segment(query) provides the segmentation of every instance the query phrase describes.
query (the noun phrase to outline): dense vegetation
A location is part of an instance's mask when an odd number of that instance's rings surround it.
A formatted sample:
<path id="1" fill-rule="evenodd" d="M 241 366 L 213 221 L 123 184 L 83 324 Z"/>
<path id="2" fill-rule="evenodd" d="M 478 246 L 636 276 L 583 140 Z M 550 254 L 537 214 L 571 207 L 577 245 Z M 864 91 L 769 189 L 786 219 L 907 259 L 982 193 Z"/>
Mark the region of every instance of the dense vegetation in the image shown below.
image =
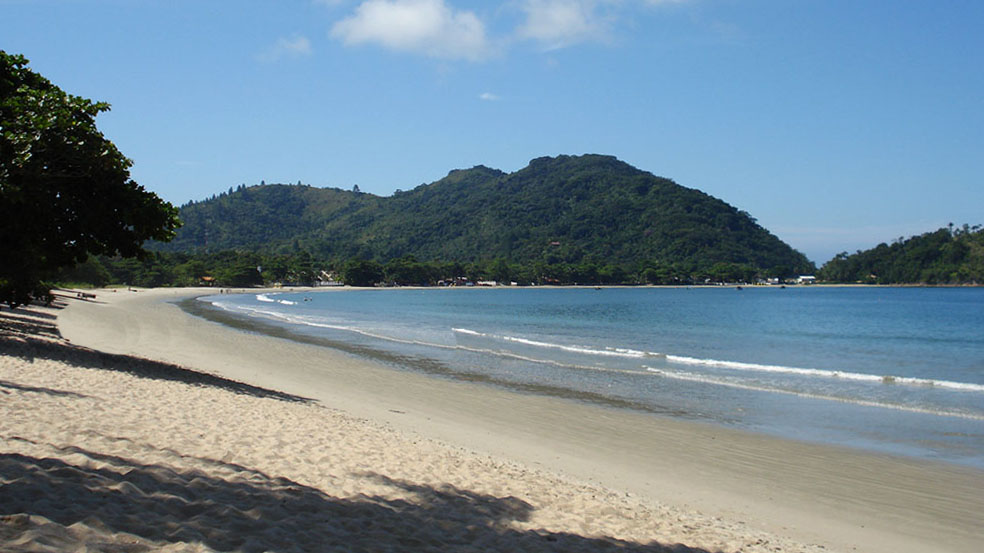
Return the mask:
<path id="1" fill-rule="evenodd" d="M 0 301 L 16 305 L 35 299 L 49 299 L 47 280 L 53 278 L 58 271 L 84 261 L 92 254 L 138 257 L 144 254 L 143 245 L 149 239 L 168 240 L 178 225 L 177 210 L 132 180 L 129 171 L 131 163 L 96 127 L 95 116 L 109 109 L 109 105 L 69 94 L 29 68 L 26 58 L 0 51 Z"/>
<path id="2" fill-rule="evenodd" d="M 980 226 L 956 228 L 951 226 L 907 239 L 900 238 L 891 245 L 883 243 L 872 249 L 849 255 L 845 252 L 839 254 L 823 266 L 818 275 L 819 279 L 835 282 L 893 284 L 984 284 L 984 231 Z"/>
<path id="3" fill-rule="evenodd" d="M 762 274 L 750 266 L 721 262 L 701 271 L 691 264 L 643 265 L 628 269 L 610 264 L 581 263 L 577 264 L 511 263 L 503 259 L 466 263 L 433 261 L 423 262 L 409 256 L 380 263 L 372 260 L 354 259 L 333 263 L 317 260 L 305 250 L 292 254 L 271 254 L 226 250 L 221 252 L 192 254 L 157 251 L 143 260 L 101 257 L 90 258 L 86 263 L 63 271 L 57 279 L 64 286 L 104 286 L 108 284 L 124 284 L 142 287 L 210 285 L 228 287 L 243 287 L 263 285 L 310 285 L 330 279 L 352 285 L 371 286 L 379 283 L 405 285 L 461 284 L 492 281 L 525 285 L 586 284 L 702 284 L 708 282 L 751 282 Z"/>
<path id="4" fill-rule="evenodd" d="M 634 282 L 687 282 L 707 278 L 735 281 L 812 272 L 815 268 L 807 259 L 757 224 L 753 218 L 720 200 L 637 169 L 610 156 L 539 158 L 512 175 L 482 166 L 452 172 L 442 180 L 385 198 L 359 192 L 297 185 L 244 186 L 208 200 L 183 206 L 180 213 L 185 225 L 171 243 L 154 246 L 162 252 L 193 254 L 229 250 L 248 251 L 261 256 L 293 255 L 306 251 L 324 267 L 340 270 L 351 260 L 364 260 L 388 269 L 382 277 L 398 282 L 423 283 L 472 274 L 499 281 L 609 283 Z"/>
<path id="5" fill-rule="evenodd" d="M 441 282 L 481 281 L 516 282 L 523 284 L 700 284 L 708 282 L 750 282 L 763 276 L 781 276 L 774 272 L 763 272 L 747 265 L 723 262 L 701 269 L 692 263 L 643 263 L 626 267 L 588 262 L 547 264 L 539 261 L 526 264 L 510 262 L 502 258 L 468 263 L 431 261 L 422 263 L 411 256 L 380 262 L 362 259 L 350 259 L 336 264 L 320 260 L 304 249 L 285 254 L 274 254 L 227 250 L 215 253 L 156 252 L 143 260 L 99 257 L 59 275 L 64 283 L 102 285 L 120 283 L 142 286 L 194 285 L 207 284 L 234 287 L 275 284 L 312 284 L 329 276 L 353 285 L 388 283 L 407 285 L 431 285 Z M 950 227 L 852 254 L 841 253 L 825 264 L 818 274 L 819 280 L 831 282 L 884 284 L 984 284 L 984 229 L 965 225 L 961 228 Z"/>

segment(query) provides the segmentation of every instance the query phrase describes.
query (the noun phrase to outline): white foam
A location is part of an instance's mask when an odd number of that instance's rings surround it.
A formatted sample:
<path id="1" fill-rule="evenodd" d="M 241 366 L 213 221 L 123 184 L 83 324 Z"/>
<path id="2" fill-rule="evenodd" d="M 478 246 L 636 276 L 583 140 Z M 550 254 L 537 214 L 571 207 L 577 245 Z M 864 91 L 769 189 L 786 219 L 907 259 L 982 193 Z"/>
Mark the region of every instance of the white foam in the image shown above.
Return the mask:
<path id="1" fill-rule="evenodd" d="M 692 373 L 645 367 L 646 370 L 653 374 L 669 378 L 746 390 L 792 395 L 800 397 L 845 403 L 863 406 L 892 409 L 930 415 L 960 418 L 975 420 L 984 420 L 984 415 L 919 407 L 854 398 L 849 398 L 769 387 L 746 384 Z"/>
<path id="2" fill-rule="evenodd" d="M 965 391 L 984 392 L 984 385 L 949 381 L 889 375 L 876 375 L 843 371 L 792 367 L 696 358 L 684 356 L 666 355 L 666 361 L 673 363 L 694 366 L 701 366 L 733 370 L 789 374 L 812 377 L 817 377 L 875 383 L 933 387 Z"/>
<path id="3" fill-rule="evenodd" d="M 777 373 L 820 378 L 827 378 L 881 384 L 894 384 L 929 387 L 975 392 L 984 392 L 984 385 L 977 384 L 891 375 L 878 375 L 831 370 L 793 367 L 698 358 L 621 348 L 610 348 L 602 349 L 586 346 L 557 344 L 515 337 L 483 333 L 468 329 L 454 328 L 454 332 L 531 346 L 591 355 L 641 359 L 646 358 L 665 358 L 669 363 L 725 369 L 729 370 Z"/>
<path id="4" fill-rule="evenodd" d="M 832 401 L 863 406 L 898 410 L 916 413 L 976 420 L 984 420 L 984 415 L 955 411 L 943 410 L 853 398 L 842 397 L 756 385 L 705 375 L 666 369 L 659 369 L 643 365 L 644 372 L 600 366 L 593 366 L 560 362 L 554 360 L 534 358 L 507 351 L 468 347 L 459 345 L 458 349 L 480 353 L 492 354 L 513 359 L 568 368 L 599 372 L 634 375 L 650 374 L 680 380 L 760 392 L 786 394 L 805 398 Z M 492 336 L 467 329 L 454 329 L 454 331 L 464 334 L 482 336 Z"/>
<path id="5" fill-rule="evenodd" d="M 984 385 L 978 384 L 891 375 L 878 375 L 823 369 L 804 368 L 699 358 L 643 351 L 625 348 L 600 348 L 578 345 L 559 344 L 517 337 L 485 333 L 465 328 L 452 328 L 453 333 L 545 349 L 551 349 L 586 355 L 635 359 L 662 358 L 671 364 L 722 369 L 732 371 L 783 374 L 815 378 L 833 379 L 877 384 L 917 386 L 979 393 L 984 392 Z M 496 355 L 531 362 L 598 371 L 625 372 L 637 372 L 537 358 L 506 350 L 497 350 L 459 345 L 450 345 L 412 339 L 404 339 L 352 326 L 329 323 L 319 319 L 292 316 L 288 314 L 242 306 L 241 309 L 256 315 L 268 317 L 300 325 L 350 332 L 373 338 L 392 342 L 446 349 L 456 349 Z M 648 372 L 668 375 L 690 375 L 683 379 L 761 391 L 783 391 L 775 388 L 767 388 L 717 379 L 713 376 L 657 369 L 643 366 Z M 267 302 L 294 304 L 288 300 L 277 300 L 261 293 L 256 299 Z M 827 399 L 837 399 L 796 391 L 797 395 Z M 226 310 L 233 310 L 219 302 L 213 303 Z M 863 400 L 837 400 L 865 404 Z"/>
<path id="6" fill-rule="evenodd" d="M 293 301 L 284 299 L 276 299 L 267 294 L 258 294 L 255 298 L 259 301 L 269 303 L 277 303 L 285 305 L 295 305 L 298 303 Z"/>
<path id="7" fill-rule="evenodd" d="M 453 328 L 453 332 L 526 345 L 531 346 L 565 351 L 590 355 L 629 358 L 641 358 L 663 357 L 663 354 L 635 350 L 623 348 L 612 348 L 600 349 L 588 346 L 576 345 L 557 344 L 509 336 L 482 333 L 473 330 L 460 328 Z"/>

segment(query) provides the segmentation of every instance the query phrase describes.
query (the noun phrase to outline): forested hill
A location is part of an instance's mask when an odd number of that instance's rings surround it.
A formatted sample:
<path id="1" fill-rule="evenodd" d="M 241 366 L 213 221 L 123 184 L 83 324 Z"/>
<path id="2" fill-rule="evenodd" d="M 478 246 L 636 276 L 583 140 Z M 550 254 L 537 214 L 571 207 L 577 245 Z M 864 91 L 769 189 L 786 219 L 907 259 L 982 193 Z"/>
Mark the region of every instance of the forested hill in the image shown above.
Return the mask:
<path id="1" fill-rule="evenodd" d="M 467 262 L 496 259 L 527 263 L 685 264 L 704 268 L 720 262 L 739 264 L 766 270 L 780 268 L 792 274 L 813 271 L 813 265 L 802 255 L 757 224 L 750 215 L 706 194 L 633 167 L 610 156 L 588 155 L 533 159 L 527 167 L 509 174 L 482 166 L 452 171 L 441 180 L 386 197 L 351 191 L 295 185 L 265 185 L 240 188 L 209 200 L 182 206 L 180 215 L 185 224 L 171 243 L 155 245 L 159 250 L 193 252 L 241 249 L 270 252 L 289 252 L 302 248 L 323 259 L 363 258 L 384 261 L 413 255 L 416 259 Z"/>
<path id="2" fill-rule="evenodd" d="M 901 238 L 890 245 L 883 243 L 872 249 L 849 255 L 845 252 L 839 254 L 825 264 L 818 275 L 822 279 L 834 282 L 890 284 L 984 284 L 984 231 L 980 226 L 956 228 L 952 226 L 906 239 Z"/>

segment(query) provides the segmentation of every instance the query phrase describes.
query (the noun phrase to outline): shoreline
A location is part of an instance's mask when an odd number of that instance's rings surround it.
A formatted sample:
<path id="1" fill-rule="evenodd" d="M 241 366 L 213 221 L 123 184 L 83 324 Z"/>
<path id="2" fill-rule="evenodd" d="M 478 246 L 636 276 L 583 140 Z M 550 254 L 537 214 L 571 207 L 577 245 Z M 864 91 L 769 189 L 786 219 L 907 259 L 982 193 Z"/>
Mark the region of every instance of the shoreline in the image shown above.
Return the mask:
<path id="1" fill-rule="evenodd" d="M 412 371 L 427 376 L 478 385 L 491 386 L 513 393 L 539 395 L 587 403 L 614 409 L 626 409 L 649 414 L 658 415 L 667 413 L 644 404 L 597 394 L 541 384 L 527 384 L 469 372 L 458 371 L 442 363 L 430 363 L 370 348 L 296 332 L 261 319 L 233 315 L 213 306 L 199 306 L 196 297 L 173 302 L 188 315 L 241 331 L 329 349 L 352 355 L 369 363 L 382 364 L 399 372 Z"/>
<path id="2" fill-rule="evenodd" d="M 695 422 L 674 420 L 555 398 L 536 396 L 402 372 L 343 353 L 273 337 L 247 333 L 190 316 L 165 300 L 215 293 L 215 289 L 163 289 L 137 293 L 97 293 L 99 302 L 73 302 L 57 316 L 60 329 L 72 343 L 112 354 L 137 356 L 188 367 L 250 385 L 313 399 L 333 410 L 395 430 L 402 436 L 450 445 L 504 462 L 514 463 L 630 497 L 746 526 L 803 544 L 816 543 L 833 550 L 898 551 L 973 551 L 980 537 L 980 512 L 984 512 L 984 480 L 980 471 L 767 437 Z"/>
<path id="3" fill-rule="evenodd" d="M 834 393 L 791 392 L 784 389 L 767 389 L 715 381 L 714 385 L 741 389 L 745 396 L 730 395 L 691 403 L 678 400 L 689 393 L 659 392 L 670 384 L 653 384 L 652 395 L 634 394 L 636 388 L 607 383 L 605 377 L 590 387 L 560 378 L 525 378 L 525 369 L 499 372 L 493 364 L 486 370 L 476 370 L 474 365 L 490 362 L 449 354 L 445 349 L 449 337 L 441 334 L 442 329 L 459 327 L 461 320 L 442 319 L 442 326 L 433 328 L 438 338 L 416 334 L 408 340 L 364 321 L 350 328 L 343 318 L 334 317 L 326 332 L 318 328 L 325 321 L 308 321 L 309 311 L 302 318 L 279 311 L 275 302 L 287 299 L 293 310 L 302 300 L 334 301 L 315 290 L 292 293 L 247 294 L 226 298 L 212 296 L 207 302 L 196 298 L 175 302 L 188 314 L 237 329 L 342 351 L 402 371 L 417 372 L 427 376 L 495 387 L 516 393 L 549 396 L 605 407 L 708 424 L 786 439 L 944 463 L 948 463 L 984 471 L 984 456 L 975 441 L 984 413 L 954 411 L 891 403 Z M 902 389 L 971 387 L 980 393 L 983 385 L 948 381 L 943 376 L 923 378 L 837 371 L 828 366 L 798 365 L 789 366 L 763 365 L 764 370 L 794 374 L 815 373 L 839 382 L 877 378 L 879 383 L 899 383 Z M 343 309 L 361 321 L 358 311 L 372 304 L 376 308 L 402 304 L 407 294 L 417 298 L 421 289 L 352 290 L 362 300 L 340 299 Z M 746 416 L 746 412 L 764 411 L 763 402 L 776 401 L 777 394 L 792 401 L 813 402 L 811 417 L 785 406 L 785 416 Z M 510 298 L 527 297 L 534 303 L 541 293 L 554 297 L 565 290 L 503 290 L 483 293 Z M 467 350 L 469 355 L 502 346 L 460 341 L 456 336 L 450 344 Z M 608 294 L 593 300 L 594 291 L 578 290 L 562 297 L 607 302 Z M 624 351 L 657 357 L 642 345 L 621 346 L 614 341 L 605 348 L 628 347 Z M 580 369 L 590 369 L 594 360 L 563 360 Z M 422 292 L 440 303 L 441 291 Z M 473 293 L 448 291 L 462 301 Z M 394 322 L 414 317 L 412 311 Z M 269 304 L 250 301 L 257 295 L 261 299 Z M 252 307 L 234 308 L 243 301 Z M 577 344 L 593 343 L 583 337 Z M 620 373 L 625 367 L 618 365 L 613 372 Z M 687 353 L 673 352 L 664 355 L 679 356 Z M 432 328 L 430 319 L 420 323 Z M 639 387 L 650 386 L 647 381 L 638 383 Z M 251 314 L 256 308 L 266 315 Z M 709 358 L 708 363 L 726 363 Z M 896 436 L 885 429 L 899 431 Z"/>

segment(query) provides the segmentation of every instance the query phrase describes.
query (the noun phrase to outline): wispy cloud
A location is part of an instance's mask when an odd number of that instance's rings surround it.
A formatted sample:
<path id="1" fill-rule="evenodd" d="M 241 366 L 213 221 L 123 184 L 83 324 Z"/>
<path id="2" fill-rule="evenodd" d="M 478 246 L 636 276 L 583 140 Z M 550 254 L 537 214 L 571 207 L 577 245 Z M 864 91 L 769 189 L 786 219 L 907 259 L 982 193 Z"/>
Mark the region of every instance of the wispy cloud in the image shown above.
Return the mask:
<path id="1" fill-rule="evenodd" d="M 477 61 L 488 57 L 491 51 L 484 24 L 473 12 L 453 9 L 442 0 L 366 0 L 357 7 L 352 15 L 336 23 L 330 34 L 347 45 L 376 44 L 392 50 L 415 53 L 443 59 L 461 59 Z"/>
<path id="2" fill-rule="evenodd" d="M 295 35 L 291 37 L 282 37 L 270 48 L 258 56 L 261 61 L 272 62 L 287 57 L 301 57 L 311 55 L 313 51 L 309 39 L 301 35 Z"/>
<path id="3" fill-rule="evenodd" d="M 485 92 L 479 95 L 480 100 L 492 102 L 497 101 L 501 98 L 499 96 L 490 92 Z"/>
<path id="4" fill-rule="evenodd" d="M 517 35 L 522 39 L 529 39 L 539 42 L 546 50 L 554 50 L 585 42 L 607 41 L 610 37 L 613 17 L 602 10 L 599 0 L 525 0 L 520 7 L 527 17 L 517 31 Z"/>
<path id="5" fill-rule="evenodd" d="M 534 44 L 546 52 L 585 43 L 607 43 L 615 40 L 617 23 L 640 12 L 640 8 L 689 2 L 693 0 L 511 0 L 504 11 L 518 13 L 519 21 L 512 29 L 497 29 L 498 37 L 491 38 L 486 23 L 473 11 L 457 8 L 452 4 L 457 0 L 311 0 L 316 3 L 336 7 L 348 2 L 355 5 L 348 16 L 336 22 L 331 29 L 331 36 L 349 46 L 376 44 L 390 50 L 448 60 L 483 61 L 518 43 Z"/>

